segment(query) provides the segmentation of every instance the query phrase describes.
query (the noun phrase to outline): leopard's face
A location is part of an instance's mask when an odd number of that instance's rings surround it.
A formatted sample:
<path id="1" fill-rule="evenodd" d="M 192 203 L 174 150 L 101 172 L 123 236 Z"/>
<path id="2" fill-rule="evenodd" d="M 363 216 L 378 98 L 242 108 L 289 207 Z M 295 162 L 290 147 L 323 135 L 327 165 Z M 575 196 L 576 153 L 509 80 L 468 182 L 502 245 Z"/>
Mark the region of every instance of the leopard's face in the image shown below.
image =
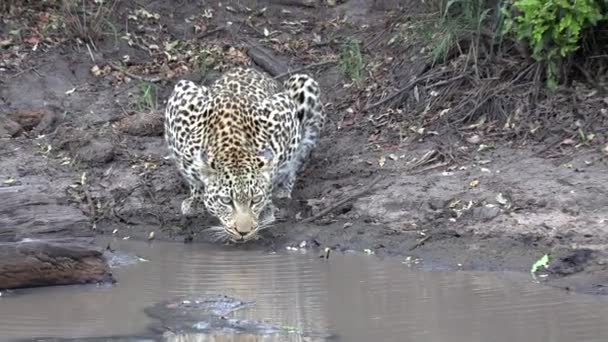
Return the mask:
<path id="1" fill-rule="evenodd" d="M 203 196 L 203 202 L 208 211 L 220 220 L 222 226 L 210 228 L 212 232 L 218 240 L 231 240 L 237 242 L 244 242 L 256 238 L 259 231 L 269 226 L 274 220 L 270 212 L 272 187 L 270 174 L 271 168 L 271 161 L 257 158 L 241 158 L 237 169 L 231 164 L 214 165 L 212 171 L 207 173 L 205 179 L 205 190 Z"/>

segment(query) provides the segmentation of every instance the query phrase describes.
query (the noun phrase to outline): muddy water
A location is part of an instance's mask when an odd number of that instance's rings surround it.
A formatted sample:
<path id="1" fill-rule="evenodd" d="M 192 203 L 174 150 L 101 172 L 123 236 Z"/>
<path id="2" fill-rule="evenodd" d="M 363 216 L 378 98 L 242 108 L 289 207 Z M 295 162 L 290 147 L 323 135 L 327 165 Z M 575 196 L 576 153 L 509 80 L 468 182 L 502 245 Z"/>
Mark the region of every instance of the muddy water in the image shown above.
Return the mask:
<path id="1" fill-rule="evenodd" d="M 211 246 L 115 241 L 112 247 L 137 255 L 145 260 L 117 267 L 114 271 L 119 283 L 114 286 L 69 286 L 21 291 L 0 297 L 0 341 L 48 337 L 153 336 L 147 328 L 158 321 L 145 314 L 143 310 L 157 303 L 178 298 L 224 295 L 255 303 L 229 314 L 230 318 L 263 322 L 269 326 L 278 327 L 281 332 L 243 332 L 237 336 L 230 330 L 202 333 L 192 332 L 172 337 L 173 341 L 343 341 L 354 342 L 385 341 L 431 341 L 435 342 L 508 341 L 545 342 L 608 341 L 608 299 L 572 294 L 534 284 L 528 275 L 500 273 L 438 272 L 417 271 L 410 268 L 399 259 L 383 260 L 373 256 L 334 253 L 328 260 L 320 259 L 316 252 L 290 252 L 275 254 Z M 131 259 L 120 257 L 117 261 L 124 262 Z"/>

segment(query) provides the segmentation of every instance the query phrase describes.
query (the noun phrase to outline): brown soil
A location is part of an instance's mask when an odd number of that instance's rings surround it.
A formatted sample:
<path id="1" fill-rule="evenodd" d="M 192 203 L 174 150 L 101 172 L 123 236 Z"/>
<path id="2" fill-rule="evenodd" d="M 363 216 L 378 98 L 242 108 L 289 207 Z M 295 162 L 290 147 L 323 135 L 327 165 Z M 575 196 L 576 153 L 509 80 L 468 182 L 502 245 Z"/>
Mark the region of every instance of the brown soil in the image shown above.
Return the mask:
<path id="1" fill-rule="evenodd" d="M 336 61 L 347 37 L 362 38 L 367 75 L 361 85 L 352 84 L 336 62 L 307 69 L 322 85 L 329 121 L 320 144 L 307 168 L 301 174 L 292 201 L 279 203 L 289 218 L 269 231 L 257 242 L 233 247 L 246 249 L 295 247 L 305 240 L 307 244 L 421 258 L 430 269 L 529 270 L 533 261 L 548 252 L 553 261 L 546 283 L 579 291 L 604 294 L 608 281 L 605 253 L 607 245 L 608 165 L 601 134 L 591 141 L 557 131 L 540 139 L 507 140 L 474 126 L 467 130 L 441 126 L 440 120 L 422 130 L 425 120 L 408 115 L 406 110 L 378 106 L 366 113 L 363 109 L 401 88 L 428 68 L 428 60 L 420 58 L 417 43 L 398 48 L 377 42 L 390 40 L 390 24 L 396 13 L 416 14 L 415 8 L 402 1 L 375 2 L 352 0 L 330 7 L 290 6 L 278 1 L 224 2 L 222 7 L 187 0 L 178 5 L 168 1 L 121 1 L 111 14 L 116 34 L 102 35 L 93 43 L 85 44 L 49 25 L 63 12 L 57 6 L 17 9 L 0 23 L 0 163 L 1 186 L 28 186 L 67 205 L 79 207 L 91 220 L 89 230 L 135 239 L 146 239 L 152 231 L 156 238 L 199 242 L 208 239 L 202 230 L 215 220 L 207 216 L 187 220 L 179 214 L 180 204 L 188 192 L 175 167 L 165 159 L 167 153 L 162 135 L 162 109 L 175 82 L 182 77 L 207 84 L 231 65 L 251 65 L 275 74 L 320 62 Z M 599 101 L 582 85 L 569 92 L 588 101 L 572 119 L 584 120 L 586 111 L 601 112 L 606 121 L 606 100 Z M 382 177 L 374 187 L 313 222 L 297 223 L 365 187 L 378 175 Z M 142 95 L 151 85 L 153 103 L 148 103 Z M 407 102 L 422 95 L 415 88 Z M 23 26 L 18 38 L 13 31 Z"/>

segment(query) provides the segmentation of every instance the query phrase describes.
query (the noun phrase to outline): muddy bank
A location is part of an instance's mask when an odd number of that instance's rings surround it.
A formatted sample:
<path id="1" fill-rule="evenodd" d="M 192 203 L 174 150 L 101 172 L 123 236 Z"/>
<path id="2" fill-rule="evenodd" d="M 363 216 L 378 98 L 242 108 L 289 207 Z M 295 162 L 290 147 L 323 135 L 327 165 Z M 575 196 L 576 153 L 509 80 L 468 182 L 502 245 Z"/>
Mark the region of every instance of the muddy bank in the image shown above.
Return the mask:
<path id="1" fill-rule="evenodd" d="M 291 6 L 272 1 L 246 6 L 234 3 L 229 6 L 185 4 L 177 8 L 158 1 L 147 4 L 143 13 L 131 2 L 122 2 L 114 12 L 118 36 L 101 37 L 93 49 L 57 31 L 32 30 L 57 18 L 57 8 L 28 9 L 31 20 L 4 19 L 0 33 L 12 41 L 4 49 L 0 85 L 0 178 L 2 190 L 25 186 L 36 190 L 36 197 L 57 199 L 57 210 L 79 211 L 79 228 L 62 232 L 52 219 L 45 225 L 50 231 L 44 235 L 50 238 L 83 232 L 146 240 L 153 231 L 156 239 L 197 242 L 209 240 L 202 230 L 216 222 L 205 214 L 193 219 L 182 218 L 178 210 L 188 191 L 174 166 L 167 161 L 161 122 L 164 103 L 175 82 L 182 77 L 207 84 L 232 65 L 247 65 L 259 68 L 282 64 L 274 72 L 279 73 L 318 63 L 327 63 L 305 70 L 320 82 L 330 121 L 307 169 L 301 173 L 292 201 L 279 203 L 289 219 L 263 234 L 261 241 L 233 247 L 239 249 L 284 249 L 305 242 L 310 246 L 363 250 L 420 258 L 428 267 L 447 269 L 528 271 L 533 261 L 546 253 L 575 265 L 566 272 L 553 272 L 546 282 L 590 293 L 604 293 L 608 282 L 604 260 L 608 237 L 605 209 L 608 201 L 608 164 L 600 146 L 559 140 L 538 143 L 505 141 L 472 129 L 465 134 L 442 134 L 414 127 L 413 118 L 395 119 L 396 111 L 363 112 L 360 99 L 373 90 L 384 93 L 401 87 L 426 67 L 426 61 L 417 57 L 416 46 L 405 48 L 404 60 L 387 62 L 397 51 L 383 44 L 365 56 L 383 78 L 367 87 L 357 87 L 345 75 L 337 58 L 347 37 L 360 37 L 370 44 L 383 35 L 390 11 L 401 8 L 409 2 L 391 4 L 391 8 L 357 5 L 356 0 L 331 8 Z M 311 223 L 298 223 L 365 187 L 378 175 L 382 179 L 371 189 Z M 30 37 L 20 40 L 10 35 L 11 30 L 27 23 Z M 581 249 L 594 251 L 586 258 L 567 258 Z M 264 63 L 254 48 L 269 52 L 271 63 Z M 24 205 L 23 210 L 36 213 L 40 206 Z M 35 226 L 22 230 L 36 235 Z"/>

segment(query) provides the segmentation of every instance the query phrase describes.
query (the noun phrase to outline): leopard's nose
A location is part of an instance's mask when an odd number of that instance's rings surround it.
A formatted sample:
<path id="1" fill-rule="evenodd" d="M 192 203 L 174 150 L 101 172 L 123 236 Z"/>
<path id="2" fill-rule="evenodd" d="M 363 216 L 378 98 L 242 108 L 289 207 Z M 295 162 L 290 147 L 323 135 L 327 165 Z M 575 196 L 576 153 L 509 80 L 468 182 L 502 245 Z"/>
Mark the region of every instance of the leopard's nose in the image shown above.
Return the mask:
<path id="1" fill-rule="evenodd" d="M 255 223 L 253 219 L 248 215 L 239 215 L 236 220 L 235 225 L 236 231 L 241 235 L 245 235 L 251 232 L 255 227 Z"/>

